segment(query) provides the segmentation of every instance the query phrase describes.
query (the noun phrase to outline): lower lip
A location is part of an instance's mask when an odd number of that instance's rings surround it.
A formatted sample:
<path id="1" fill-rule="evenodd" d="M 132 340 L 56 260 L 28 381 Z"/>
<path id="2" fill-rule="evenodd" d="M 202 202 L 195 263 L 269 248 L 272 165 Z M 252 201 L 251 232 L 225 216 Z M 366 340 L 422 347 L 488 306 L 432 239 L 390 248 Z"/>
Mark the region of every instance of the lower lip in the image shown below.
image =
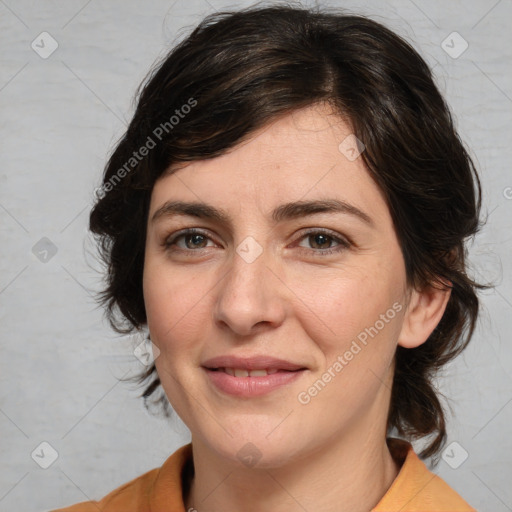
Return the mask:
<path id="1" fill-rule="evenodd" d="M 238 377 L 232 376 L 222 371 L 206 369 L 205 370 L 212 383 L 220 390 L 231 395 L 241 397 L 254 397 L 264 395 L 283 386 L 291 383 L 301 377 L 305 370 L 291 371 L 279 371 L 273 374 L 259 377 Z"/>

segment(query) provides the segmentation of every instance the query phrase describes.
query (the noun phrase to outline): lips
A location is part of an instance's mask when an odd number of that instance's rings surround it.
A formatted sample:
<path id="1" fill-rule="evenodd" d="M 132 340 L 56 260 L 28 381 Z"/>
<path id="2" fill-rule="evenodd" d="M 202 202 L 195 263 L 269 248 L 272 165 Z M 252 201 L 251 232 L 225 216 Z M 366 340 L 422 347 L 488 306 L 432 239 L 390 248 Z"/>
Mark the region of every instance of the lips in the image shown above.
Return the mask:
<path id="1" fill-rule="evenodd" d="M 203 366 L 209 380 L 217 390 L 230 395 L 242 398 L 249 398 L 263 395 L 295 381 L 304 374 L 307 368 L 299 364 L 277 358 L 266 356 L 255 356 L 244 358 L 232 356 L 220 356 L 206 361 Z"/>

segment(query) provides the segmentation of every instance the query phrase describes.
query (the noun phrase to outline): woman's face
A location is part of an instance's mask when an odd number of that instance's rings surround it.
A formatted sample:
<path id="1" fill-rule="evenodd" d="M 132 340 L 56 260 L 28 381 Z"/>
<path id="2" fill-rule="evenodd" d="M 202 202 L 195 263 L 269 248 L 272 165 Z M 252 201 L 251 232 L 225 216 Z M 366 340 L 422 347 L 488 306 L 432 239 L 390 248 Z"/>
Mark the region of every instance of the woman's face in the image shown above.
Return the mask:
<path id="1" fill-rule="evenodd" d="M 144 296 L 151 339 L 161 351 L 155 363 L 164 389 L 174 409 L 191 430 L 193 440 L 234 461 L 248 454 L 260 459 L 258 463 L 272 467 L 301 457 L 351 433 L 385 428 L 393 373 L 393 358 L 406 310 L 406 280 L 404 262 L 386 202 L 365 168 L 350 137 L 350 127 L 325 106 L 317 105 L 297 111 L 268 125 L 228 154 L 212 159 L 192 162 L 157 181 L 151 197 L 144 269 Z M 211 360 L 230 356 L 241 360 Z M 247 369 L 259 370 L 247 376 Z"/>

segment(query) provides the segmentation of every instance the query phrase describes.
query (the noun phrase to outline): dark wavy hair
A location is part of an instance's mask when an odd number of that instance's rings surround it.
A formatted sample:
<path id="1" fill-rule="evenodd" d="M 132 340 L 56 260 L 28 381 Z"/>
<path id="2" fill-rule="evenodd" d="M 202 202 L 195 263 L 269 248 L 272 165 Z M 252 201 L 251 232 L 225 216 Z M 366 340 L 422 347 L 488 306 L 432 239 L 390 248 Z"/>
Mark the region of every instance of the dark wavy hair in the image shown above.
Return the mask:
<path id="1" fill-rule="evenodd" d="M 331 10 L 279 5 L 210 14 L 157 65 L 139 88 L 135 113 L 125 133 L 117 144 L 105 168 L 103 182 L 90 216 L 90 229 L 96 236 L 106 269 L 106 286 L 100 297 L 114 330 L 124 333 L 146 326 L 146 316 L 142 286 L 147 216 L 153 184 L 171 164 L 216 157 L 250 137 L 253 132 L 282 115 L 324 101 L 349 122 L 354 134 L 366 145 L 361 155 L 370 174 L 385 196 L 404 257 L 408 286 L 418 288 L 451 285 L 451 295 L 442 319 L 426 342 L 414 349 L 397 348 L 388 427 L 407 439 L 431 438 L 419 457 L 437 456 L 447 440 L 445 415 L 433 380 L 440 368 L 464 350 L 473 334 L 480 306 L 475 289 L 486 288 L 466 275 L 467 240 L 480 229 L 481 186 L 475 167 L 455 130 L 450 111 L 435 84 L 429 67 L 409 43 L 382 25 L 366 17 Z M 144 400 L 157 401 L 169 414 L 169 406 L 154 365 L 139 378 L 145 383 Z"/>

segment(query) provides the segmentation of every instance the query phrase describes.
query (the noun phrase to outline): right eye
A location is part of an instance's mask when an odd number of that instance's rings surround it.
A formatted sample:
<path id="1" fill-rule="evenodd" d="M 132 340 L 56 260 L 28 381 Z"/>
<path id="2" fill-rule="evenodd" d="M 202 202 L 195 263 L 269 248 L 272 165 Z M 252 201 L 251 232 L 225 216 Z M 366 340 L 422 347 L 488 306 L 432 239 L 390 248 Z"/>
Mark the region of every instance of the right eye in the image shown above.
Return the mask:
<path id="1" fill-rule="evenodd" d="M 176 247 L 181 251 L 196 251 L 208 247 L 206 244 L 209 240 L 211 241 L 210 237 L 200 230 L 192 228 L 188 228 L 177 233 L 165 239 L 164 246 L 171 251 Z"/>

